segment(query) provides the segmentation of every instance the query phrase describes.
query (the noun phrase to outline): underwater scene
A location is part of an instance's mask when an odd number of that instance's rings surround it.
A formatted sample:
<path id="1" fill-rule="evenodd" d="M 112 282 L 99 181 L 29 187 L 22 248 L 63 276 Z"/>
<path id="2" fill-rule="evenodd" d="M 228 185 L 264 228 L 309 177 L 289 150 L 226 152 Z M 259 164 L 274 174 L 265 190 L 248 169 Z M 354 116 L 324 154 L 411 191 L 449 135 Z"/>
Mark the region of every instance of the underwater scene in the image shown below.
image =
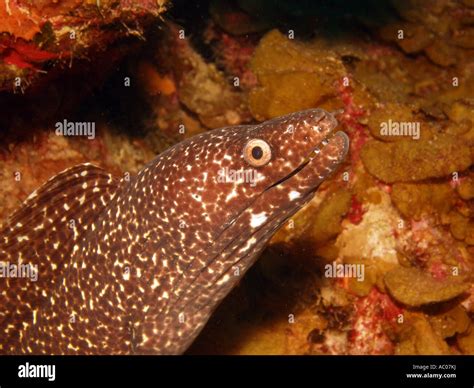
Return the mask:
<path id="1" fill-rule="evenodd" d="M 474 355 L 474 0 L 364 0 L 360 1 L 220 0 L 4 0 L 0 6 L 0 355 L 55 355 L 176 354 L 199 355 Z"/>

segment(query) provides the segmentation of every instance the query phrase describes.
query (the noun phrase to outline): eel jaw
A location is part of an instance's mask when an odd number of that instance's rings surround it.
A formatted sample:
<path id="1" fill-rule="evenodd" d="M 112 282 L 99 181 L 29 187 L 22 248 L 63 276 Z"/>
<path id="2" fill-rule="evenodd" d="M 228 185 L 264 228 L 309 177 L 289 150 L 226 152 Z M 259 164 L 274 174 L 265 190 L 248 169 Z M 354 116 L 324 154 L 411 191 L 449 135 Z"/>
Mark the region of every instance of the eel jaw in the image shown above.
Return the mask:
<path id="1" fill-rule="evenodd" d="M 312 175 L 316 175 L 318 182 L 314 188 L 317 188 L 321 182 L 331 175 L 336 170 L 338 165 L 342 163 L 346 157 L 349 149 L 349 138 L 344 132 L 338 131 L 327 136 L 315 147 L 312 150 L 302 163 L 299 166 L 286 176 L 268 187 L 265 191 L 267 191 L 277 186 L 281 186 L 304 172 L 307 177 L 306 179 L 310 179 L 309 172 L 309 165 L 314 166 L 316 171 L 312 171 Z"/>

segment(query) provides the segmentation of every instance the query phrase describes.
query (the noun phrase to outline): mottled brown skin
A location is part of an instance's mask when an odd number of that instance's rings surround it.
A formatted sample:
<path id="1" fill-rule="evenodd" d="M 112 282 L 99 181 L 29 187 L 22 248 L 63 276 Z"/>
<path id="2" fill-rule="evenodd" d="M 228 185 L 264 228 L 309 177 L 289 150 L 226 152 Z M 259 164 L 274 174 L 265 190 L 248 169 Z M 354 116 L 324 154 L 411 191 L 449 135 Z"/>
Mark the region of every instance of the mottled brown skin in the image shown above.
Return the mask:
<path id="1" fill-rule="evenodd" d="M 203 328 L 213 311 L 255 261 L 275 231 L 292 215 L 312 198 L 319 184 L 333 172 L 345 157 L 348 147 L 348 137 L 341 132 L 330 134 L 337 123 L 332 115 L 320 109 L 311 109 L 255 125 L 219 129 L 202 134 L 180 143 L 161 154 L 134 177 L 117 182 L 97 167 L 83 166 L 83 178 L 97 179 L 96 196 L 90 194 L 95 185 L 70 185 L 52 193 L 38 194 L 20 210 L 30 218 L 29 226 L 16 226 L 16 222 L 10 223 L 0 236 L 0 260 L 16 261 L 21 253 L 24 260 L 50 263 L 40 269 L 40 279 L 33 285 L 25 279 L 0 279 L 1 306 L 9 306 L 0 317 L 0 332 L 4 333 L 1 343 L 3 353 L 54 354 L 178 354 L 184 352 Z M 31 241 L 37 237 L 31 229 L 41 221 L 42 205 L 48 213 L 48 200 L 62 193 L 67 206 L 60 208 L 41 238 L 56 242 L 57 249 L 47 244 L 26 259 L 27 250 L 17 240 L 20 233 Z M 269 163 L 255 168 L 244 155 L 250 141 L 257 139 L 266 143 L 271 151 Z M 260 174 L 257 182 L 223 182 L 218 179 L 221 168 L 251 170 Z M 76 219 L 76 231 L 72 234 L 63 220 Z M 63 182 L 71 174 L 66 172 L 56 180 Z"/>

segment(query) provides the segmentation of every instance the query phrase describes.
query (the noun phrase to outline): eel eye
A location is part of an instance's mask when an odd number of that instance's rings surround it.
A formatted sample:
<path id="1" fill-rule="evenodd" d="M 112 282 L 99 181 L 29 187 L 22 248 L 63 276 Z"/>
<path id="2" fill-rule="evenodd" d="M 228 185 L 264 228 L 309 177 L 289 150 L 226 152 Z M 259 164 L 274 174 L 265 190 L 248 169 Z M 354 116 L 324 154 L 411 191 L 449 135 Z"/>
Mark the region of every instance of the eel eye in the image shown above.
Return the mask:
<path id="1" fill-rule="evenodd" d="M 260 167 L 265 165 L 270 161 L 272 156 L 271 149 L 268 143 L 263 140 L 259 139 L 253 139 L 248 141 L 243 150 L 244 158 L 251 166 L 256 167 Z"/>

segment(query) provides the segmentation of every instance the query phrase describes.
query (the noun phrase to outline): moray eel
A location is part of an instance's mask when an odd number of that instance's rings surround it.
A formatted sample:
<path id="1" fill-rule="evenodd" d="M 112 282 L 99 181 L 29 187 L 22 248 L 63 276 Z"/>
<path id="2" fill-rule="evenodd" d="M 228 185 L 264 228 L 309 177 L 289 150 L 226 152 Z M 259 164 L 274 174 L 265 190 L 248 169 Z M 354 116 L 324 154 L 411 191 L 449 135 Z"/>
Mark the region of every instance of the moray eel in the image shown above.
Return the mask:
<path id="1" fill-rule="evenodd" d="M 185 351 L 202 329 L 217 306 L 256 260 L 270 238 L 283 223 L 313 197 L 317 188 L 345 158 L 349 142 L 344 132 L 334 132 L 337 122 L 333 115 L 321 109 L 312 109 L 291 114 L 256 125 L 228 127 L 200 134 L 178 144 L 159 155 L 135 176 L 117 179 L 102 169 L 89 164 L 76 166 L 54 177 L 32 194 L 4 226 L 0 234 L 0 262 L 4 265 L 26 265 L 37 269 L 37 278 L 3 276 L 0 281 L 0 354 L 179 354 Z"/>

